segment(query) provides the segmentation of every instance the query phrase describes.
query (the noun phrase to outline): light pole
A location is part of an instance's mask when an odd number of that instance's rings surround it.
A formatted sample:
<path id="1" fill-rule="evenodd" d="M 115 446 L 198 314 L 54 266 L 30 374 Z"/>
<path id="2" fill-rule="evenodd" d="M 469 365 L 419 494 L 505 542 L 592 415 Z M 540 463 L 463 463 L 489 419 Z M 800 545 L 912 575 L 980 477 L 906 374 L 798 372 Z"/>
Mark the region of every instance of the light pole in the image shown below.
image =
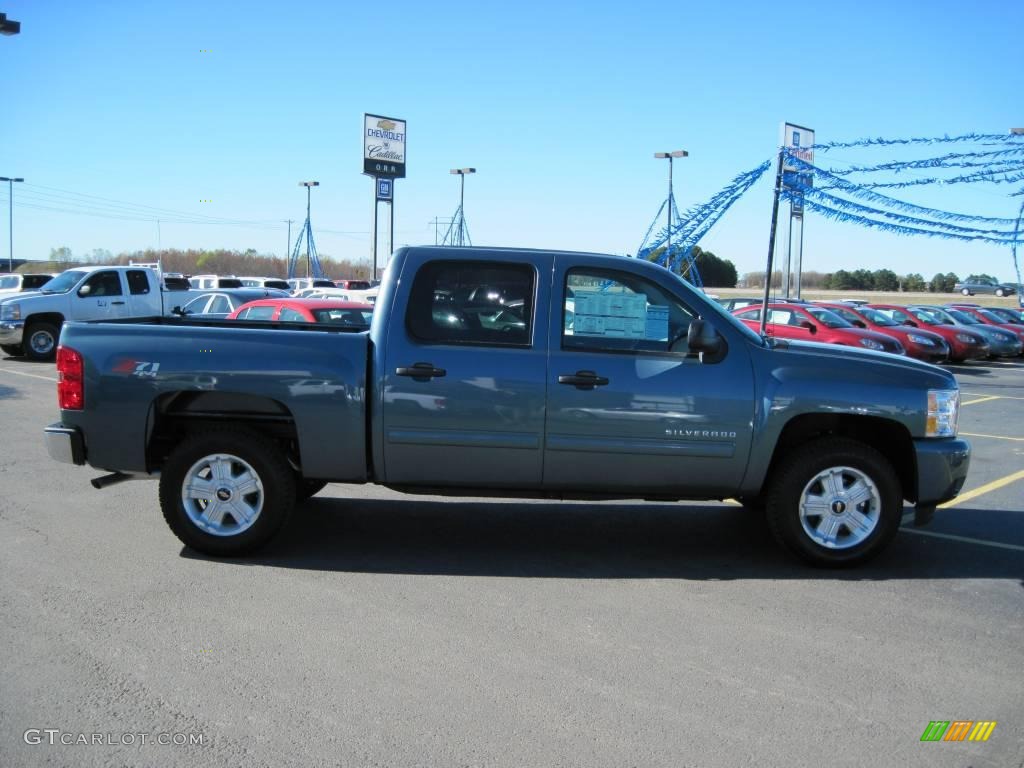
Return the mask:
<path id="1" fill-rule="evenodd" d="M 23 178 L 0 177 L 0 181 L 6 181 L 9 185 L 9 272 L 13 272 L 13 183 L 18 182 L 24 182 Z"/>
<path id="2" fill-rule="evenodd" d="M 459 225 L 459 230 L 457 235 L 459 239 L 459 245 L 463 245 L 463 234 L 465 220 L 464 211 L 464 190 L 465 176 L 476 172 L 476 168 L 463 168 L 459 169 L 450 169 L 450 174 L 460 176 L 460 188 Z"/>
<path id="3" fill-rule="evenodd" d="M 666 253 L 666 263 L 671 265 L 671 234 L 672 218 L 673 196 L 673 162 L 674 158 L 682 158 L 688 156 L 688 152 L 684 150 L 679 150 L 670 152 L 657 152 L 653 154 L 656 159 L 669 159 L 669 187 L 668 200 L 666 206 L 668 219 Z"/>
<path id="4" fill-rule="evenodd" d="M 311 220 L 310 216 L 311 206 L 311 188 L 319 185 L 319 181 L 307 181 L 305 182 L 300 182 L 298 186 L 304 186 L 307 190 L 307 217 L 306 221 L 307 243 L 307 277 L 309 277 L 311 269 L 310 264 L 311 256 L 309 243 L 311 239 Z"/>

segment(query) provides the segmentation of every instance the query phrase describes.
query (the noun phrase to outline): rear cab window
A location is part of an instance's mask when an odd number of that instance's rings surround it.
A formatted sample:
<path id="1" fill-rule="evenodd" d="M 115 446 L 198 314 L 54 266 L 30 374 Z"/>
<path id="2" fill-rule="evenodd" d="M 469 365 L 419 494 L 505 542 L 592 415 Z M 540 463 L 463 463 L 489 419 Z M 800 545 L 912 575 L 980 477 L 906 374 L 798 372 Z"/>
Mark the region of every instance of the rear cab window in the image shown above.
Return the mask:
<path id="1" fill-rule="evenodd" d="M 417 273 L 411 291 L 405 317 L 406 328 L 411 337 L 422 343 L 480 345 L 529 346 L 532 338 L 536 279 L 534 266 L 526 264 L 462 261 L 434 261 L 424 264 Z"/>

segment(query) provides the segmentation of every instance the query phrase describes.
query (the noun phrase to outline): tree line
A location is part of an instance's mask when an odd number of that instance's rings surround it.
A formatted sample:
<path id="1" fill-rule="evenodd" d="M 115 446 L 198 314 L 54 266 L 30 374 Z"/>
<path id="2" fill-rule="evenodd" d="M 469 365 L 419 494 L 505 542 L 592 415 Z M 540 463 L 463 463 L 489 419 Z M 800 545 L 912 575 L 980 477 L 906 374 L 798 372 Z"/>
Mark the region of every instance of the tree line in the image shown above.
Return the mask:
<path id="1" fill-rule="evenodd" d="M 287 277 L 288 260 L 282 257 L 260 253 L 253 249 L 240 250 L 222 249 L 150 249 L 114 254 L 105 249 L 96 249 L 76 257 L 68 247 L 51 248 L 49 263 L 25 265 L 18 270 L 22 272 L 59 271 L 75 266 L 92 265 L 127 265 L 131 263 L 161 263 L 165 273 L 206 274 L 271 277 Z M 344 259 L 336 259 L 325 253 L 317 255 L 326 274 L 333 279 L 368 279 L 372 268 L 369 263 Z M 297 275 L 306 276 L 306 262 L 300 257 L 296 271 Z"/>
<path id="2" fill-rule="evenodd" d="M 889 292 L 918 292 L 949 293 L 954 292 L 954 285 L 961 279 L 954 273 L 937 273 L 928 281 L 919 272 L 900 275 L 888 269 L 869 270 L 865 269 L 851 270 L 841 270 L 831 273 L 825 273 L 814 271 L 804 271 L 801 276 L 801 287 L 805 289 L 882 291 Z M 751 272 L 743 275 L 738 287 L 753 288 L 764 288 L 764 273 Z M 772 278 L 772 288 L 782 288 L 782 271 L 774 271 Z"/>

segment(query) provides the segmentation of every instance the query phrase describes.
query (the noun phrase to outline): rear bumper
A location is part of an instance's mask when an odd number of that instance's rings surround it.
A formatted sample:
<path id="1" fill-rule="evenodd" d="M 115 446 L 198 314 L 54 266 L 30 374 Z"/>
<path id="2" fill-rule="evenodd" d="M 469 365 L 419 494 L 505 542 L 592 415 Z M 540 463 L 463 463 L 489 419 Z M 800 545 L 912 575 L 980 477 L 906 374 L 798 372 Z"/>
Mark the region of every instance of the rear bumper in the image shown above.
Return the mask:
<path id="1" fill-rule="evenodd" d="M 917 470 L 917 506 L 923 506 L 939 504 L 953 499 L 960 491 L 966 478 L 970 462 L 971 447 L 968 441 L 957 438 L 946 439 L 919 439 L 914 441 Z"/>
<path id="2" fill-rule="evenodd" d="M 44 430 L 44 439 L 47 452 L 52 459 L 59 462 L 78 465 L 86 464 L 84 440 L 80 431 L 76 428 L 66 427 L 58 423 L 47 426 Z"/>
<path id="3" fill-rule="evenodd" d="M 0 344 L 5 345 L 18 345 L 23 344 L 24 320 L 9 320 L 0 322 Z"/>

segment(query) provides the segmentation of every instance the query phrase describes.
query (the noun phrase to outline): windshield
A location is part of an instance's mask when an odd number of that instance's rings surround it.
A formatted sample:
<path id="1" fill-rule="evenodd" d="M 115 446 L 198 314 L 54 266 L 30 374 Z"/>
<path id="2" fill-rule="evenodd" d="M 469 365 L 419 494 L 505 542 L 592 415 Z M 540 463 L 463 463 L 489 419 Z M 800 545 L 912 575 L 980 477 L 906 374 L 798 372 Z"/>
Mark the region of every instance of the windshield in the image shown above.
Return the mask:
<path id="1" fill-rule="evenodd" d="M 969 325 L 979 325 L 983 323 L 968 313 L 961 311 L 962 310 L 951 309 L 947 313 L 962 324 Z"/>
<path id="2" fill-rule="evenodd" d="M 821 308 L 807 307 L 806 311 L 825 326 L 831 328 L 844 328 L 855 327 L 850 323 L 835 313 L 829 310 Z"/>
<path id="3" fill-rule="evenodd" d="M 915 308 L 910 310 L 918 320 L 929 325 L 938 325 L 953 324 L 953 319 L 947 316 L 940 310 L 935 309 L 929 310 Z"/>
<path id="4" fill-rule="evenodd" d="M 8 276 L 0 277 L 0 290 L 18 289 L 20 287 L 19 276 Z"/>
<path id="5" fill-rule="evenodd" d="M 992 323 L 998 324 L 1002 324 L 1006 322 L 1003 318 L 993 312 L 989 310 L 978 310 L 978 314 L 987 320 Z"/>
<path id="6" fill-rule="evenodd" d="M 863 308 L 860 311 L 865 317 L 873 323 L 880 326 L 891 327 L 901 324 L 881 311 L 873 309 Z"/>
<path id="7" fill-rule="evenodd" d="M 888 308 L 883 310 L 873 310 L 892 320 L 895 324 L 907 324 L 918 321 L 914 317 L 905 310 Z"/>
<path id="8" fill-rule="evenodd" d="M 82 270 L 67 270 L 51 280 L 41 289 L 43 293 L 67 293 L 88 273 Z"/>

